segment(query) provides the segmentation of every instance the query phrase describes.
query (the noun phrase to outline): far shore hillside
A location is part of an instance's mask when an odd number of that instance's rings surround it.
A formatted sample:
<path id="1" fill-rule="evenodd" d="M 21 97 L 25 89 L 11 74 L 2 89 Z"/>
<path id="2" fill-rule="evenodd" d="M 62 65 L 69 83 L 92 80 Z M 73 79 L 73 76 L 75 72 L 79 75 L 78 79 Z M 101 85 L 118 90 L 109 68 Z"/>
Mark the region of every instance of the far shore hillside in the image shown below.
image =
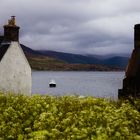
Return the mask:
<path id="1" fill-rule="evenodd" d="M 21 45 L 26 56 L 33 70 L 38 70 L 57 71 L 121 71 L 125 70 L 126 64 L 127 66 L 128 58 L 126 57 L 113 57 L 106 59 L 99 60 L 99 58 L 95 58 L 95 57 L 72 54 L 58 52 L 50 51 L 41 51 L 33 50 L 23 45 Z"/>

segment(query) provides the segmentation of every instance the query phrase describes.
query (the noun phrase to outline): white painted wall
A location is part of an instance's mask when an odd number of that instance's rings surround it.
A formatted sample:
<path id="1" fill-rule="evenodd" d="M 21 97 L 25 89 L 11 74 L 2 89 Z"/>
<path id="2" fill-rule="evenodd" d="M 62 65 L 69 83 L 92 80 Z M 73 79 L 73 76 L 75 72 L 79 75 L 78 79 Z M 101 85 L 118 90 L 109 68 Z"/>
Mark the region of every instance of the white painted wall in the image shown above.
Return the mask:
<path id="1" fill-rule="evenodd" d="M 8 49 L 7 51 L 0 62 L 0 90 L 5 92 L 9 92 L 20 93 L 27 95 L 31 95 L 31 85 L 32 81 L 31 76 L 31 69 L 29 64 L 19 43 L 17 42 L 11 42 L 11 44 Z"/>

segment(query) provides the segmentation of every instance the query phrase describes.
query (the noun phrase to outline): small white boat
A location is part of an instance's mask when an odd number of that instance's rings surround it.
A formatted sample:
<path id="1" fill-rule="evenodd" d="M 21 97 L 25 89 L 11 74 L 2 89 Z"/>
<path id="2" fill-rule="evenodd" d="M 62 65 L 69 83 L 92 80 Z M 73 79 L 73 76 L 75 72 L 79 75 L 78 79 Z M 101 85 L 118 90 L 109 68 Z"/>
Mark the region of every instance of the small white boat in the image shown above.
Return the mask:
<path id="1" fill-rule="evenodd" d="M 49 87 L 56 87 L 56 83 L 55 80 L 51 80 L 49 83 Z"/>

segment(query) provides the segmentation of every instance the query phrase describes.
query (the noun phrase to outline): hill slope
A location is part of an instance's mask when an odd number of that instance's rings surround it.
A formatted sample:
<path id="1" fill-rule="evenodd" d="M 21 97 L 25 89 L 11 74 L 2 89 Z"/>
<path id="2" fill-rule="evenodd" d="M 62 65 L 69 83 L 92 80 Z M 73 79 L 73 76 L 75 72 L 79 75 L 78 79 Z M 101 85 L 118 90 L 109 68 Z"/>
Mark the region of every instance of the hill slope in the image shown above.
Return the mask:
<path id="1" fill-rule="evenodd" d="M 56 54 L 54 53 L 56 52 L 49 51 L 43 52 L 45 51 L 37 51 L 29 48 L 21 44 L 21 46 L 32 68 L 32 69 L 39 70 L 51 70 L 68 71 L 72 70 L 77 71 L 105 71 L 120 70 L 119 68 L 106 66 L 104 65 L 96 64 L 92 64 L 92 58 L 91 60 L 89 59 L 88 61 L 88 57 L 87 57 L 80 55 L 71 54 L 63 53 L 56 53 L 57 55 L 59 54 L 59 58 L 54 55 L 50 54 L 52 53 Z M 45 53 L 48 52 L 50 53 Z M 97 60 L 96 63 L 98 60 L 97 58 Z M 65 59 L 66 58 L 68 59 Z M 85 58 L 87 59 L 84 59 Z"/>
<path id="2" fill-rule="evenodd" d="M 21 46 L 29 62 L 29 65 L 30 63 L 32 69 L 39 70 L 59 70 L 59 66 L 60 67 L 66 63 L 61 60 L 57 59 L 56 59 L 52 57 L 45 56 L 37 51 L 36 51 L 25 46 L 21 44 Z"/>
<path id="3" fill-rule="evenodd" d="M 42 50 L 38 50 L 38 52 L 44 55 L 56 58 L 67 62 L 67 63 L 74 64 L 94 64 L 105 65 L 109 66 L 118 67 L 124 69 L 126 66 L 128 62 L 129 57 L 116 56 L 112 56 L 108 58 L 106 58 L 94 55 L 90 56 L 76 54 L 66 53 L 51 51 Z"/>

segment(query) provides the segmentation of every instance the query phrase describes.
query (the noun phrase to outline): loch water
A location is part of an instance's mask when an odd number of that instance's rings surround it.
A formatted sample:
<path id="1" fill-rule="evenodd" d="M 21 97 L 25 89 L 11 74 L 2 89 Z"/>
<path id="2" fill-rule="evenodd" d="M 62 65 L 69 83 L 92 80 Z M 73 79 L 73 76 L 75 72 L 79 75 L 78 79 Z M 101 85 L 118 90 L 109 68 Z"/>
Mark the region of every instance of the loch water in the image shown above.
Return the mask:
<path id="1" fill-rule="evenodd" d="M 122 81 L 124 77 L 124 72 L 78 72 L 70 71 L 72 72 L 60 71 L 35 71 L 33 72 L 32 73 L 32 93 L 34 94 L 38 94 L 57 95 L 57 96 L 62 95 L 76 95 L 87 96 L 104 97 L 109 98 L 116 99 L 118 95 L 118 89 L 122 88 Z M 49 87 L 49 83 L 52 79 L 55 80 L 56 84 L 56 86 L 55 88 L 51 88 Z"/>

